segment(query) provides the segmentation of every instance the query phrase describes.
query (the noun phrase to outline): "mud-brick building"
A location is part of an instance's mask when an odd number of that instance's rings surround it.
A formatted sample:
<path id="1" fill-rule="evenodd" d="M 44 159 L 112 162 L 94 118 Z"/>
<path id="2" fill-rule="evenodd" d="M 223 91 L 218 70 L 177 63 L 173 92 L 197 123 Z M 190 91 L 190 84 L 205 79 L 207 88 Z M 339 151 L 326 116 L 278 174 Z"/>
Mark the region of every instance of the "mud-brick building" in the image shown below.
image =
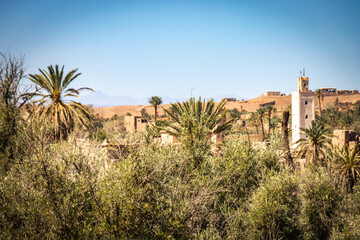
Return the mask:
<path id="1" fill-rule="evenodd" d="M 124 116 L 124 126 L 127 132 L 133 133 L 137 132 L 141 131 L 140 132 L 145 130 L 147 125 L 149 124 L 148 120 L 139 116 Z"/>
<path id="2" fill-rule="evenodd" d="M 349 147 L 353 147 L 356 143 L 359 143 L 359 137 L 356 133 L 356 132 L 349 130 L 334 130 L 333 133 L 332 144 L 339 147 L 340 149 L 346 144 L 350 145 L 349 146 Z"/>

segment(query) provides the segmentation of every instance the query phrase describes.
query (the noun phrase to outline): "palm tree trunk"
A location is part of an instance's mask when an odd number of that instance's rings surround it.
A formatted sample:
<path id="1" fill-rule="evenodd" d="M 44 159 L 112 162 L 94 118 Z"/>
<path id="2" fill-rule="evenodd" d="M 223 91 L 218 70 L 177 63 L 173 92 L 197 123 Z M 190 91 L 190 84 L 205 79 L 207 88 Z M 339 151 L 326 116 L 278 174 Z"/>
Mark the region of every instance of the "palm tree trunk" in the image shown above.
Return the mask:
<path id="1" fill-rule="evenodd" d="M 353 177 L 351 171 L 350 174 L 350 178 L 348 179 L 346 187 L 347 187 L 347 193 L 349 194 L 353 192 L 353 188 L 355 184 L 355 181 Z"/>
<path id="2" fill-rule="evenodd" d="M 265 140 L 265 136 L 264 125 L 262 117 L 260 120 L 262 131 L 263 140 Z"/>
<path id="3" fill-rule="evenodd" d="M 155 124 L 157 121 L 157 114 L 158 116 L 157 110 L 157 106 L 156 105 L 154 106 L 155 110 Z"/>
<path id="4" fill-rule="evenodd" d="M 321 108 L 321 96 L 319 96 L 319 104 L 320 116 L 321 116 L 322 109 Z"/>
<path id="5" fill-rule="evenodd" d="M 269 132 L 268 133 L 270 138 L 271 124 L 271 111 L 269 111 L 268 116 L 268 123 L 269 125 L 268 129 L 269 127 Z"/>
<path id="6" fill-rule="evenodd" d="M 282 123 L 282 132 L 283 134 L 282 145 L 285 152 L 285 159 L 289 166 L 293 167 L 293 159 L 291 155 L 289 143 L 288 128 L 289 115 L 290 115 L 289 111 L 285 111 L 283 112 Z"/>
<path id="7" fill-rule="evenodd" d="M 313 162 L 316 163 L 318 162 L 318 147 L 315 143 L 314 145 L 314 151 L 313 158 Z"/>

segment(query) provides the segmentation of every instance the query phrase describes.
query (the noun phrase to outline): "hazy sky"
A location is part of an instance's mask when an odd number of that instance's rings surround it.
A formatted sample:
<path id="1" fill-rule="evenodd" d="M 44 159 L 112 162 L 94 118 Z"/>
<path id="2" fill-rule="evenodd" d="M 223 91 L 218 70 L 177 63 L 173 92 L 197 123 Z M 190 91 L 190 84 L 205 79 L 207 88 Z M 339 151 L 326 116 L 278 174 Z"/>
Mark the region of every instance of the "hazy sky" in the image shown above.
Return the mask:
<path id="1" fill-rule="evenodd" d="M 192 90 L 193 95 L 207 97 L 231 94 L 246 97 L 254 97 L 265 91 L 280 91 L 286 93 L 296 90 L 298 73 L 304 66 L 310 79 L 310 88 L 315 89 L 321 87 L 336 87 L 340 89 L 359 89 L 360 84 L 360 1 L 301 0 L 195 1 L 103 1 L 72 1 L 0 0 L 0 51 L 15 54 L 24 54 L 29 74 L 37 72 L 37 68 L 45 68 L 51 64 L 65 65 L 67 72 L 76 67 L 82 73 L 74 87 L 89 86 L 108 95 L 118 96 L 125 95 L 135 98 L 148 97 L 154 95 L 175 97 L 189 97 Z"/>

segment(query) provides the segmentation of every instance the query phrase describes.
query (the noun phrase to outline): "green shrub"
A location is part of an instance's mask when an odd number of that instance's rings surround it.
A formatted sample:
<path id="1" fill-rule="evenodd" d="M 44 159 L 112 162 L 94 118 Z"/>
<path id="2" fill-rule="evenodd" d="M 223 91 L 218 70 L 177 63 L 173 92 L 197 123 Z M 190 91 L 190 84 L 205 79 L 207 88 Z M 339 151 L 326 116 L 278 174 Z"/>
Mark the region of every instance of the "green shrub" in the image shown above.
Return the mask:
<path id="1" fill-rule="evenodd" d="M 351 240 L 360 239 L 360 227 L 359 229 L 360 221 L 360 185 L 356 185 L 352 193 L 345 196 L 342 202 L 339 203 L 339 208 L 336 213 L 339 218 L 339 222 L 337 226 L 333 227 L 332 232 L 331 239 L 337 240 L 340 239 L 340 240 L 344 239 Z"/>
<path id="2" fill-rule="evenodd" d="M 302 222 L 304 229 L 304 235 L 306 239 L 326 239 L 330 236 L 332 227 L 336 224 L 336 214 L 339 202 L 340 202 L 340 193 L 333 185 L 329 176 L 324 173 L 320 173 L 312 171 L 307 171 L 301 175 L 303 180 L 302 187 L 303 191 L 302 198 Z"/>
<path id="3" fill-rule="evenodd" d="M 65 142 L 64 143 L 52 145 L 44 148 L 38 148 L 34 155 L 27 159 L 24 159 L 22 163 L 12 168 L 8 175 L 2 179 L 2 183 L 0 189 L 0 214 L 1 238 L 77 238 L 94 238 L 96 235 L 96 215 L 97 207 L 95 203 L 94 193 L 101 168 L 101 153 L 97 154 L 96 158 L 85 156 L 82 149 Z"/>
<path id="4" fill-rule="evenodd" d="M 248 222 L 249 239 L 299 239 L 301 235 L 299 222 L 300 206 L 298 179 L 298 177 L 282 172 L 270 177 L 259 187 L 250 200 L 249 210 L 247 215 L 249 223 Z"/>

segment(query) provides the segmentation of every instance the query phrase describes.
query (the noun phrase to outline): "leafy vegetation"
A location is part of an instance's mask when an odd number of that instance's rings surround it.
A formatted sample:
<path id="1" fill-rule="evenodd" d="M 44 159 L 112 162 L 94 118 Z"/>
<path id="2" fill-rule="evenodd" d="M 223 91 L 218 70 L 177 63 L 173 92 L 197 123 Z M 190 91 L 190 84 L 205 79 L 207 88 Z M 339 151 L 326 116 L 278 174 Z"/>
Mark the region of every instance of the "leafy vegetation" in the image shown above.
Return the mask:
<path id="1" fill-rule="evenodd" d="M 216 107 L 213 99 L 206 102 L 201 100 L 201 97 L 196 101 L 194 97 L 189 100 L 182 103 L 171 104 L 171 109 L 163 109 L 171 118 L 173 122 L 163 122 L 164 127 L 161 128 L 169 134 L 178 138 L 184 147 L 184 148 L 189 150 L 194 159 L 198 163 L 205 156 L 210 148 L 212 137 L 225 131 L 231 128 L 232 120 L 225 121 L 227 111 L 225 109 L 226 100 L 222 100 Z"/>
<path id="2" fill-rule="evenodd" d="M 325 150 L 326 145 L 330 143 L 330 129 L 325 127 L 319 122 L 313 121 L 311 126 L 307 129 L 301 129 L 303 134 L 305 134 L 306 138 L 299 139 L 296 143 L 298 146 L 297 148 L 299 149 L 298 154 L 299 157 L 305 157 L 313 163 L 318 164 L 320 160 L 319 157 L 325 158 L 324 148 Z"/>
<path id="3" fill-rule="evenodd" d="M 339 175 L 340 181 L 345 185 L 348 192 L 352 192 L 355 184 L 360 176 L 360 150 L 358 142 L 352 149 L 347 145 L 346 144 L 340 152 L 339 150 L 337 155 L 338 157 L 335 163 L 335 167 L 336 171 Z"/>
<path id="4" fill-rule="evenodd" d="M 233 131 L 233 118 L 239 119 L 244 115 L 234 110 L 227 112 L 224 101 L 217 103 L 192 98 L 182 103 L 172 104 L 170 109 L 166 109 L 168 118 L 146 128 L 146 132 L 131 134 L 124 131 L 124 116 L 115 116 L 110 119 L 104 119 L 95 115 L 90 106 L 82 106 L 91 121 L 89 128 L 83 128 L 80 120 L 65 110 L 61 114 L 68 117 L 54 125 L 56 106 L 62 106 L 63 97 L 69 94 L 78 95 L 78 90 L 68 88 L 68 83 L 76 78 L 76 69 L 66 78 L 58 67 L 31 77 L 37 79 L 42 90 L 34 88 L 22 92 L 19 87 L 24 79 L 22 59 L 3 55 L 0 71 L 0 159 L 1 163 L 0 182 L 0 239 L 7 239 L 340 239 L 359 239 L 360 210 L 359 145 L 350 146 L 345 145 L 343 149 L 335 149 L 328 140 L 334 126 L 345 126 L 340 124 L 345 115 L 351 116 L 352 122 L 346 126 L 356 131 L 360 123 L 360 103 L 355 104 L 354 108 L 342 112 L 333 107 L 326 108 L 309 129 L 303 129 L 308 138 L 300 143 L 300 152 L 307 153 L 310 159 L 319 164 L 306 164 L 302 169 L 291 156 L 288 139 L 289 111 L 284 112 L 281 130 L 275 126 L 276 114 L 272 109 L 270 114 L 263 109 L 252 114 L 245 131 Z M 269 129 L 265 144 L 250 140 L 250 136 L 259 126 L 264 132 L 267 123 Z M 181 144 L 160 144 L 159 130 L 177 136 Z M 211 140 L 215 134 L 223 134 L 223 142 L 214 144 Z M 39 93 L 50 104 L 41 106 L 42 100 L 31 98 Z M 39 118 L 28 118 L 29 114 L 41 114 L 49 110 Z M 80 109 L 70 104 L 76 111 Z"/>
<path id="5" fill-rule="evenodd" d="M 76 73 L 77 69 L 72 70 L 64 76 L 64 66 L 59 70 L 58 64 L 54 67 L 50 64 L 48 71 L 39 69 L 40 74 L 30 74 L 30 80 L 38 86 L 40 87 L 43 92 L 36 94 L 42 98 L 36 101 L 38 108 L 36 115 L 37 117 L 50 119 L 53 124 L 53 136 L 55 140 L 66 139 L 68 135 L 74 127 L 75 119 L 82 125 L 87 126 L 87 121 L 91 118 L 85 107 L 80 103 L 73 100 L 67 100 L 66 97 L 78 97 L 81 90 L 93 90 L 86 87 L 76 89 L 68 87 L 81 73 Z"/>
<path id="6" fill-rule="evenodd" d="M 149 98 L 148 102 L 154 107 L 155 121 L 156 122 L 157 122 L 158 114 L 158 106 L 162 104 L 163 101 L 161 97 L 157 96 L 151 96 L 153 97 Z"/>

